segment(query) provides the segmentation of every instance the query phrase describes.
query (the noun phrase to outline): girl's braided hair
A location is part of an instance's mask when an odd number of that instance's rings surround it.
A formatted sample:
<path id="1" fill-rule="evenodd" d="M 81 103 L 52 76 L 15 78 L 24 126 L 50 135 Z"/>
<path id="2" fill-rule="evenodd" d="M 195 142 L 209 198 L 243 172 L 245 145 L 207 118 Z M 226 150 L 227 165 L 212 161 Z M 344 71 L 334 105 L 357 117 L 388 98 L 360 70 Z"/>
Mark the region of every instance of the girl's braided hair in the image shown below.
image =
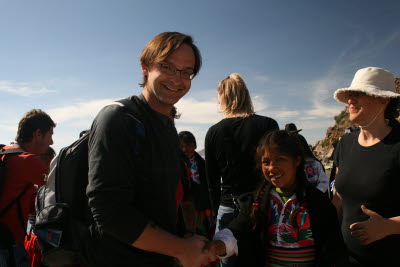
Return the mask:
<path id="1" fill-rule="evenodd" d="M 304 196 L 306 188 L 309 184 L 304 171 L 304 161 L 303 150 L 298 137 L 284 130 L 270 132 L 262 137 L 256 151 L 256 157 L 257 167 L 262 175 L 262 158 L 266 151 L 272 151 L 270 150 L 279 151 L 283 154 L 291 157 L 295 159 L 300 156 L 301 162 L 296 169 L 296 195 L 301 207 L 304 203 Z M 261 216 L 262 202 L 267 189 L 267 185 L 269 184 L 268 180 L 264 177 L 263 181 L 257 191 L 254 202 L 250 210 L 250 217 L 253 231 L 257 229 L 261 221 Z M 292 214 L 294 215 L 289 218 L 293 227 L 295 223 L 295 216 L 300 210 L 295 209 Z"/>

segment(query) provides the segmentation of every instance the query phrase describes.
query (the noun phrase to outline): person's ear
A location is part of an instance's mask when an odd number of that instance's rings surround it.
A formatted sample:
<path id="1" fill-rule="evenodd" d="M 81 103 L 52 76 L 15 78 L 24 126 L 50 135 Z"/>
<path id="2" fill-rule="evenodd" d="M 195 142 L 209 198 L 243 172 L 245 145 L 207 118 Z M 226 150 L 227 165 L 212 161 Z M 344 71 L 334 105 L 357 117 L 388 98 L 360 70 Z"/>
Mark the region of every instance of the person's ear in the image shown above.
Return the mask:
<path id="1" fill-rule="evenodd" d="M 38 137 L 42 136 L 42 133 L 40 129 L 38 129 L 34 131 L 33 136 L 34 137 Z"/>
<path id="2" fill-rule="evenodd" d="M 148 66 L 144 65 L 146 64 L 141 64 L 141 67 L 143 75 L 148 76 L 149 71 Z"/>

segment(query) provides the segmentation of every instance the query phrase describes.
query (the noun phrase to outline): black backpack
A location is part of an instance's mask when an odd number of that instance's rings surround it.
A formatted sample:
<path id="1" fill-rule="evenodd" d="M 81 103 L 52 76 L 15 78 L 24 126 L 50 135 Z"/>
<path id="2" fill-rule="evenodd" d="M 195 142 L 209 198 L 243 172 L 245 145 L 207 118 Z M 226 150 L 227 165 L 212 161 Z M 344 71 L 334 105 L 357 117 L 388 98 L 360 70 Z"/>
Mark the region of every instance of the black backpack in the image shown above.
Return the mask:
<path id="1" fill-rule="evenodd" d="M 34 228 L 42 254 L 42 262 L 47 266 L 61 266 L 75 264 L 88 265 L 88 254 L 90 250 L 91 242 L 91 237 L 89 229 L 93 222 L 93 218 L 88 205 L 88 200 L 86 194 L 86 188 L 88 184 L 88 148 L 89 132 L 69 146 L 62 149 L 56 158 L 51 162 L 49 178 L 44 186 L 39 189 L 36 201 L 36 223 Z M 131 100 L 127 99 L 123 99 L 114 103 L 125 107 L 127 113 L 136 118 L 136 133 L 138 137 L 138 144 L 134 150 L 141 150 L 136 153 L 141 153 L 146 136 L 145 128 L 141 122 L 140 115 L 137 106 L 133 104 Z"/>

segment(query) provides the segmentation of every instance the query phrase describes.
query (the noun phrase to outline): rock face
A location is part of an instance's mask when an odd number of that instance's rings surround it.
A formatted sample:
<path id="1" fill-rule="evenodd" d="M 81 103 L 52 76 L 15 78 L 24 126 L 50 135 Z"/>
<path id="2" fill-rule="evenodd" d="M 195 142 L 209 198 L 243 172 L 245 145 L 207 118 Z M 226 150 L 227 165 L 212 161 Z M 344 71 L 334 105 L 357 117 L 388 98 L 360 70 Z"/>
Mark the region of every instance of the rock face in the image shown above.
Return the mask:
<path id="1" fill-rule="evenodd" d="M 335 125 L 333 127 L 329 127 L 327 130 L 325 139 L 318 141 L 313 148 L 314 155 L 322 162 L 326 169 L 331 169 L 333 164 L 333 160 L 332 159 L 334 148 L 333 144 L 344 134 L 346 128 L 350 126 L 354 126 L 356 125 L 349 120 L 349 115 L 348 107 L 347 107 L 337 115 L 334 117 L 335 121 Z"/>
<path id="2" fill-rule="evenodd" d="M 334 149 L 333 145 L 344 133 L 346 128 L 350 126 L 354 126 L 356 125 L 349 120 L 349 112 L 347 107 L 342 111 L 338 115 L 334 117 L 335 121 L 335 125 L 333 127 L 329 127 L 327 130 L 325 139 L 318 141 L 313 148 L 314 155 L 323 163 L 326 169 L 331 169 L 333 164 L 332 154 Z M 395 78 L 396 89 L 399 94 L 400 92 L 400 77 Z M 400 111 L 400 107 L 398 107 L 399 112 Z M 400 120 L 400 117 L 397 118 Z"/>

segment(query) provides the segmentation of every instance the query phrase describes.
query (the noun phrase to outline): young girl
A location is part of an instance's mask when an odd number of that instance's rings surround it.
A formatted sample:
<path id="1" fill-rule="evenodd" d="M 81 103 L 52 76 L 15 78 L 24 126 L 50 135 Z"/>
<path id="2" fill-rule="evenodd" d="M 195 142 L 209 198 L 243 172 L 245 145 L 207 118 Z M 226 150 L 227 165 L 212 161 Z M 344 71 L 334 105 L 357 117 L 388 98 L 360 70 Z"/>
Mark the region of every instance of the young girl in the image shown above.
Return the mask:
<path id="1" fill-rule="evenodd" d="M 256 192 L 241 196 L 240 201 L 241 210 L 237 218 L 226 228 L 217 233 L 209 245 L 209 251 L 223 258 L 235 254 L 239 256 L 236 266 L 329 266 L 334 264 L 338 266 L 346 265 L 347 261 L 346 251 L 340 230 L 335 209 L 326 196 L 307 181 L 303 167 L 304 161 L 301 148 L 296 137 L 285 131 L 274 131 L 263 137 L 260 141 L 256 154 L 257 161 L 260 166 L 265 179 Z"/>

